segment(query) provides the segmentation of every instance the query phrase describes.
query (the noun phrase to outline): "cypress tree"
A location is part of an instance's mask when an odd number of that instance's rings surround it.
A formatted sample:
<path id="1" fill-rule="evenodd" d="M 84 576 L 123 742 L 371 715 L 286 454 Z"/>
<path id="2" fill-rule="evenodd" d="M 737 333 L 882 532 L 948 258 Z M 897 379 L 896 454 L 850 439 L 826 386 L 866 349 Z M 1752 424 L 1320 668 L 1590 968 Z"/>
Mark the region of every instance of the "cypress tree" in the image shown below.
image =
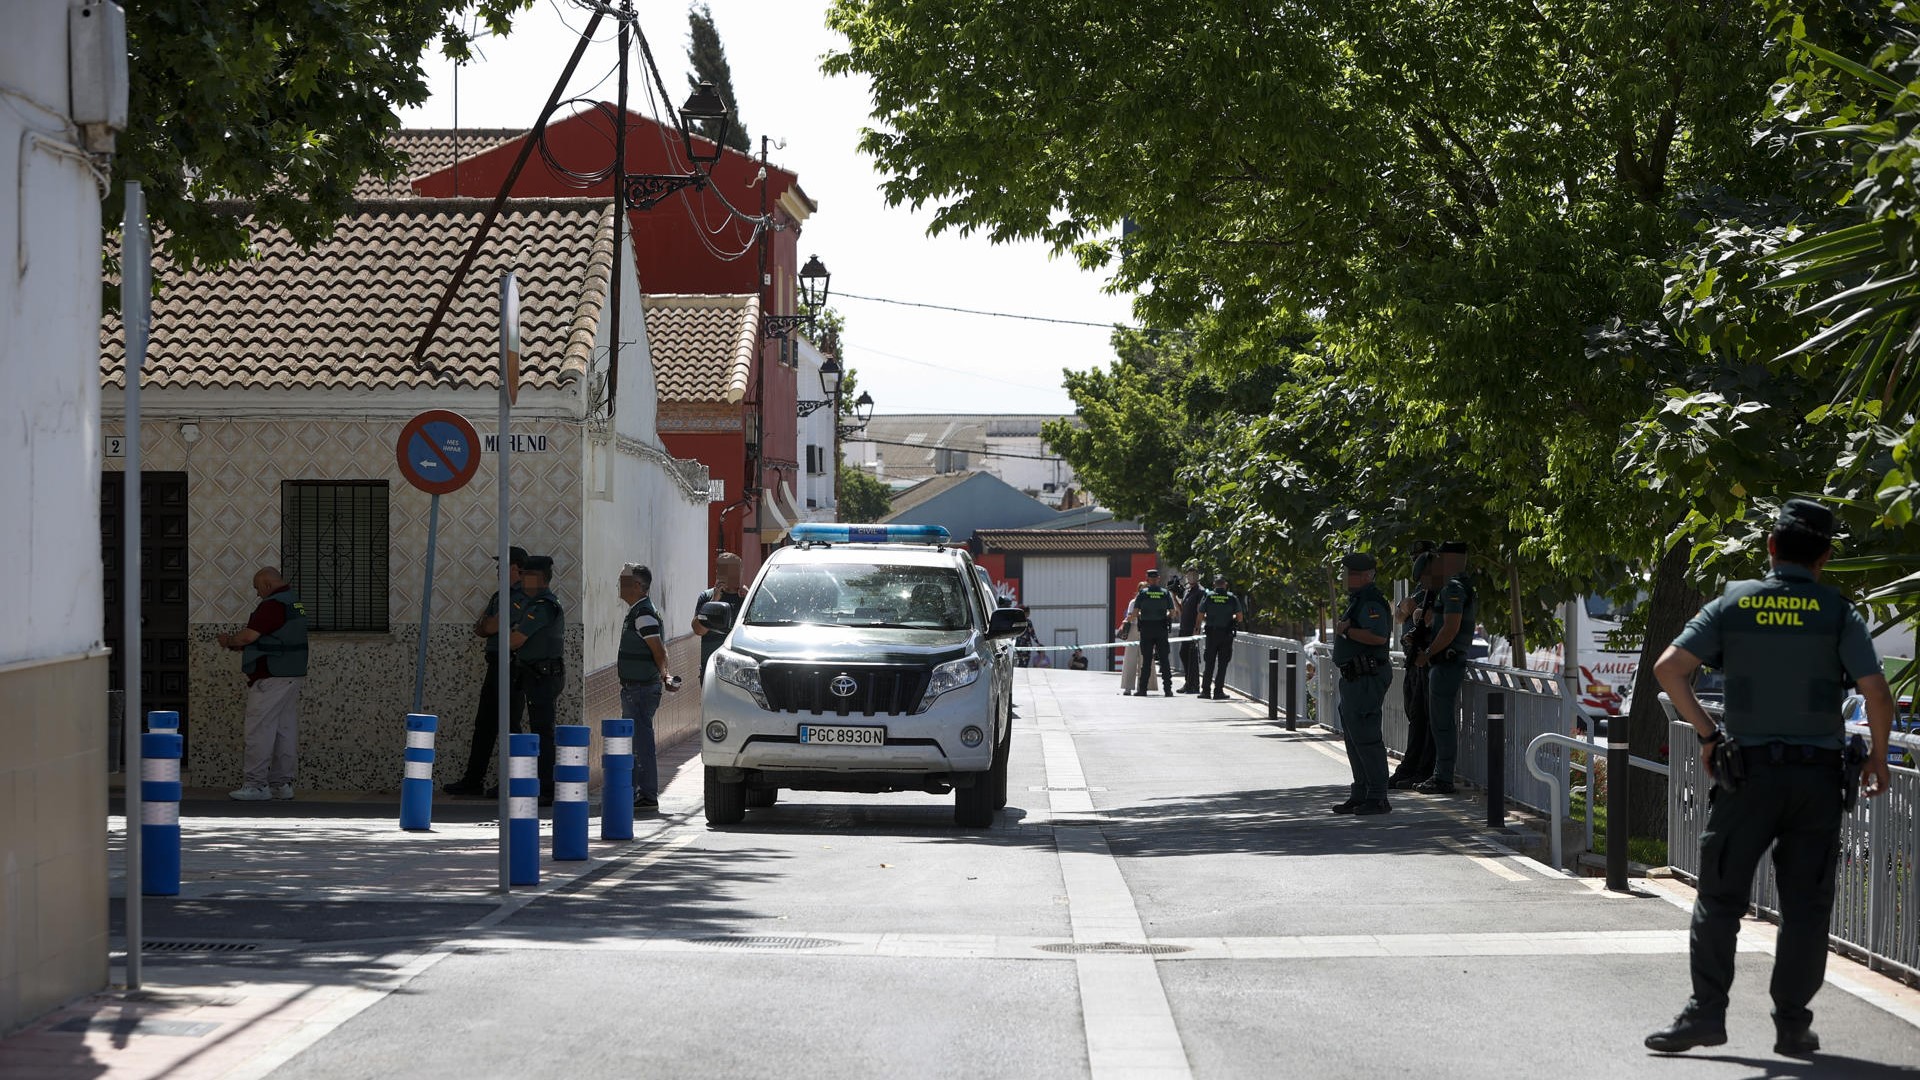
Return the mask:
<path id="1" fill-rule="evenodd" d="M 690 90 L 702 82 L 710 82 L 734 113 L 723 144 L 743 153 L 751 154 L 751 140 L 740 117 L 739 104 L 732 84 L 729 65 L 708 5 L 704 4 L 689 9 L 690 40 L 687 53 L 691 68 L 688 78 Z M 715 138 L 718 121 L 700 121 L 693 130 L 710 139 Z"/>

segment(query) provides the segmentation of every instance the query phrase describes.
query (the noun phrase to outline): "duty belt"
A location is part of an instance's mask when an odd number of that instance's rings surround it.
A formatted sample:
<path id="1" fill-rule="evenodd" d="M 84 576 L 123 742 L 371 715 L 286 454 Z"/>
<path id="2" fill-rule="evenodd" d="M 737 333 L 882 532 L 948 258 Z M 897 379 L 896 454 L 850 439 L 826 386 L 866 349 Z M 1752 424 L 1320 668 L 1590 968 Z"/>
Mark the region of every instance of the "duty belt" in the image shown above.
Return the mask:
<path id="1" fill-rule="evenodd" d="M 1739 749 L 1749 766 L 1814 766 L 1831 767 L 1840 766 L 1844 761 L 1844 753 L 1841 749 L 1789 744 L 1778 742 L 1770 742 L 1757 745 L 1741 745 Z"/>

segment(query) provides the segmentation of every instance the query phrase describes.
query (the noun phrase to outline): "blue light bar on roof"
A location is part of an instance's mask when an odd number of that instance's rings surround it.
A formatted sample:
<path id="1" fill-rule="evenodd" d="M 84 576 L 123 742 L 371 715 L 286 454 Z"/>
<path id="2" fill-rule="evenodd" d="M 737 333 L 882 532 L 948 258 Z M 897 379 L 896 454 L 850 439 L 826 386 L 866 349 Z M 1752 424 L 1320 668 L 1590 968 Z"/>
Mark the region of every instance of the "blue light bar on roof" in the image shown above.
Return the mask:
<path id="1" fill-rule="evenodd" d="M 890 543 L 944 545 L 950 543 L 950 535 L 944 527 L 933 525 L 888 525 L 821 523 L 801 523 L 793 526 L 788 535 L 794 543 Z"/>

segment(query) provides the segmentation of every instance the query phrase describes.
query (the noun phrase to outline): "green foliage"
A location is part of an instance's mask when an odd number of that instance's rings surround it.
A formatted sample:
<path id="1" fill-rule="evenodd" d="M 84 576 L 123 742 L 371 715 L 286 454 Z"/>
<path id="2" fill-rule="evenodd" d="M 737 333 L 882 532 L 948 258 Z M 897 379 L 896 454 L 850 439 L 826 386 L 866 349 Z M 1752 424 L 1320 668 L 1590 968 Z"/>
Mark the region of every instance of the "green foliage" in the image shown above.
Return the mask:
<path id="1" fill-rule="evenodd" d="M 303 245 L 320 242 L 350 209 L 354 187 L 363 175 L 400 176 L 409 163 L 387 138 L 399 125 L 396 108 L 422 104 L 428 95 L 420 57 L 437 36 L 446 55 L 464 59 L 470 47 L 469 8 L 492 34 L 507 34 L 511 16 L 533 0 L 318 0 L 263 5 L 254 0 L 154 0 L 126 5 L 130 60 L 130 128 L 119 137 L 106 219 L 117 229 L 125 180 L 141 182 L 158 245 L 182 267 L 212 267 L 244 256 L 247 242 L 240 215 L 284 227 Z"/>
<path id="2" fill-rule="evenodd" d="M 880 521 L 890 511 L 891 491 L 887 485 L 868 472 L 842 463 L 839 467 L 839 484 L 838 501 L 839 519 L 846 522 L 869 523 Z"/>
<path id="3" fill-rule="evenodd" d="M 751 139 L 739 112 L 739 103 L 732 84 L 730 66 L 708 5 L 703 3 L 696 7 L 690 7 L 688 16 L 690 33 L 687 55 L 691 68 L 688 77 L 689 89 L 695 89 L 701 83 L 711 83 L 733 113 L 724 141 L 725 145 L 745 154 L 751 154 Z M 703 120 L 696 125 L 695 131 L 711 140 L 718 134 L 719 120 Z"/>

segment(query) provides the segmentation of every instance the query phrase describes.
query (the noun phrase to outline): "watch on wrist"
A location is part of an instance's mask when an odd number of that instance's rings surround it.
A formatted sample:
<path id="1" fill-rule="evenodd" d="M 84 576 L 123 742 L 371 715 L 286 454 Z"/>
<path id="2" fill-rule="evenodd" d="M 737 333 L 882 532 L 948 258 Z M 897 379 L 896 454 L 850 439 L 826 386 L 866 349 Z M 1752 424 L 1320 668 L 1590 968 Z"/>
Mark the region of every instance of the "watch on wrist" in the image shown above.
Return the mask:
<path id="1" fill-rule="evenodd" d="M 1716 726 L 1713 730 L 1703 736 L 1696 731 L 1696 736 L 1702 746 L 1708 745 L 1725 737 L 1725 731 L 1723 727 Z"/>

